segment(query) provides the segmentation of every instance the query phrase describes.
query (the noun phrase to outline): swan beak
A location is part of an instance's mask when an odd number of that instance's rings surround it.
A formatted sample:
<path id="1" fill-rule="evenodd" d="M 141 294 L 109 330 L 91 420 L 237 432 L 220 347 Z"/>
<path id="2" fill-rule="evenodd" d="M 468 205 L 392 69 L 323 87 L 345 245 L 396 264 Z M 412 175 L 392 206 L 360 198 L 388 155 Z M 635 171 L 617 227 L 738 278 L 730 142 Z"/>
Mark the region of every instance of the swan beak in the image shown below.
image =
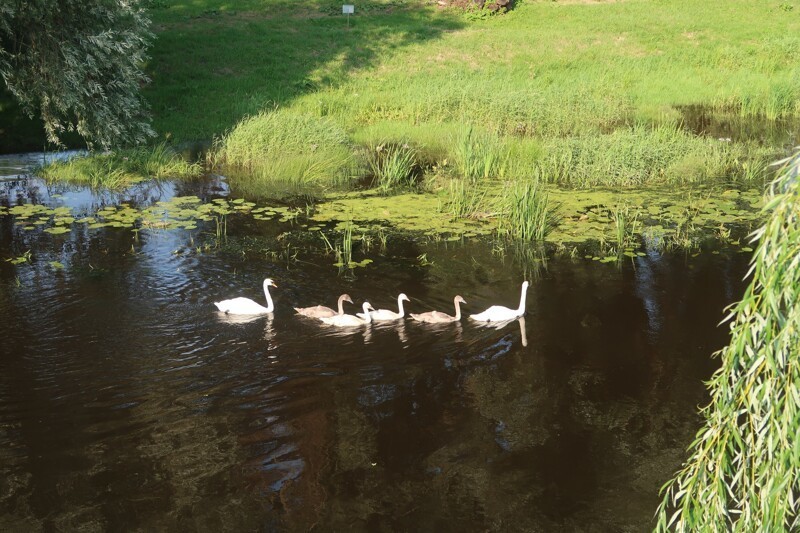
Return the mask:
<path id="1" fill-rule="evenodd" d="M 278 285 L 276 283 L 272 282 L 271 281 L 270 286 L 276 287 L 277 289 Z"/>

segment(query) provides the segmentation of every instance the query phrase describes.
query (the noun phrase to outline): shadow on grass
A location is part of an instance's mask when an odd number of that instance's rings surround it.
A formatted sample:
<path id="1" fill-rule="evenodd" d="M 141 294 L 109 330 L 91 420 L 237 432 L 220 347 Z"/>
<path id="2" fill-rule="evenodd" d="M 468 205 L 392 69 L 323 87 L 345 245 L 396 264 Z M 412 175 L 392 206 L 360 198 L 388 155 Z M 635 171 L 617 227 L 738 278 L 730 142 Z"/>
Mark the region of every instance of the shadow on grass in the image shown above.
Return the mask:
<path id="1" fill-rule="evenodd" d="M 372 67 L 398 49 L 439 38 L 443 33 L 463 27 L 463 20 L 455 12 L 440 12 L 423 6 L 422 2 L 378 1 L 359 3 L 349 22 L 341 13 L 341 2 L 319 1 L 304 2 L 301 6 L 279 0 L 229 2 L 210 0 L 187 2 L 153 0 L 151 10 L 157 36 L 146 71 L 153 81 L 144 92 L 152 107 L 155 127 L 160 134 L 170 134 L 177 140 L 206 140 L 231 128 L 243 117 L 277 105 L 283 105 L 304 94 L 341 85 L 356 73 Z"/>
<path id="2" fill-rule="evenodd" d="M 49 151 L 56 150 L 56 146 L 46 141 L 46 135 L 41 120 L 29 118 L 23 111 L 11 94 L 6 90 L 5 85 L 0 82 L 0 154 L 19 153 L 44 150 Z M 84 148 L 85 145 L 77 134 L 68 134 L 64 136 L 68 145 L 73 148 Z"/>

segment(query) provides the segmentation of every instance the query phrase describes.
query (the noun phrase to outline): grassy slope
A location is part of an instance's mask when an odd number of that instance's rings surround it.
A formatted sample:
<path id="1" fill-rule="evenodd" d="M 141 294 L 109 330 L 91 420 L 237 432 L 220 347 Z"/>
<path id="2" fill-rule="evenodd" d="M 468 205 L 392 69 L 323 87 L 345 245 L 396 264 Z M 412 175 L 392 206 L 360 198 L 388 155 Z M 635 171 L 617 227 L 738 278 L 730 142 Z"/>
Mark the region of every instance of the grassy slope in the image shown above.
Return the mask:
<path id="1" fill-rule="evenodd" d="M 424 124 L 469 120 L 506 132 L 517 131 L 540 136 L 593 133 L 637 120 L 673 122 L 679 118 L 675 105 L 697 104 L 740 107 L 743 111 L 770 115 L 797 114 L 800 38 L 796 37 L 800 23 L 776 1 L 712 0 L 632 0 L 609 3 L 525 2 L 509 15 L 482 22 L 469 22 L 458 13 L 422 6 L 421 2 L 372 2 L 359 6 L 348 30 L 337 2 L 311 1 L 298 8 L 279 0 L 228 2 L 216 0 L 158 2 L 152 12 L 158 37 L 148 69 L 154 82 L 145 92 L 153 107 L 156 129 L 180 139 L 205 139 L 229 130 L 241 118 L 277 104 L 337 118 L 356 135 L 408 129 L 421 124 L 418 135 L 426 135 Z M 440 137 L 439 126 L 429 126 L 427 136 Z"/>

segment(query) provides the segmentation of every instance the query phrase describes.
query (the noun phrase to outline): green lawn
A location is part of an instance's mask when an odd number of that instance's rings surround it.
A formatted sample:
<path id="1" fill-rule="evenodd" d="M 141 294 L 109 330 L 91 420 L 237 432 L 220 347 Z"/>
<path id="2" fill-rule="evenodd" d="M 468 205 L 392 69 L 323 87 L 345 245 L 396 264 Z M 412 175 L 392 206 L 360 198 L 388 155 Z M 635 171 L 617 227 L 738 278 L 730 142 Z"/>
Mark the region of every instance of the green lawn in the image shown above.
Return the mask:
<path id="1" fill-rule="evenodd" d="M 523 2 L 509 15 L 470 23 L 461 13 L 426 6 L 421 1 L 359 3 L 348 29 L 337 2 L 304 2 L 302 9 L 280 0 L 236 2 L 198 0 L 153 2 L 152 12 L 157 38 L 147 70 L 154 82 L 146 89 L 158 131 L 182 139 L 205 139 L 224 133 L 244 117 L 278 105 L 308 113 L 333 116 L 354 133 L 366 128 L 409 131 L 414 127 L 453 121 L 471 121 L 503 133 L 543 136 L 601 133 L 636 122 L 673 123 L 681 118 L 679 106 L 704 105 L 773 118 L 800 113 L 798 79 L 800 75 L 800 23 L 789 2 L 726 0 L 634 0 L 615 2 Z"/>

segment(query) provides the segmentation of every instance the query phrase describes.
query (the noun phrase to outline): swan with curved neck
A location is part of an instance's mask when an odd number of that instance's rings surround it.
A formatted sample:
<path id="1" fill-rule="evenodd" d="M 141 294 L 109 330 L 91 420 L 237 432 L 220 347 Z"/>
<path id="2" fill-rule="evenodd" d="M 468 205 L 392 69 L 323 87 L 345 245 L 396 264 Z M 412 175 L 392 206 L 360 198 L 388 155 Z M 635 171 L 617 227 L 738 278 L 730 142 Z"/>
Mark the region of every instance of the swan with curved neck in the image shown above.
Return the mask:
<path id="1" fill-rule="evenodd" d="M 248 315 L 254 315 L 272 313 L 274 310 L 274 304 L 268 289 L 269 286 L 278 287 L 272 280 L 268 278 L 263 281 L 263 287 L 267 303 L 267 308 L 250 299 L 241 297 L 231 299 L 218 302 L 214 302 L 215 306 L 222 312 L 227 314 Z"/>
<path id="2" fill-rule="evenodd" d="M 342 294 L 338 300 L 338 313 L 329 307 L 320 305 L 303 308 L 294 308 L 297 313 L 304 316 L 315 318 L 331 317 L 344 314 L 343 305 L 344 302 L 354 303 L 350 296 L 347 294 Z"/>
<path id="3" fill-rule="evenodd" d="M 461 320 L 461 316 L 460 303 L 466 304 L 467 302 L 459 295 L 454 297 L 455 316 L 451 316 L 445 313 L 437 311 L 433 311 L 419 314 L 410 313 L 410 317 L 415 320 L 426 323 L 443 323 L 456 322 Z"/>
<path id="4" fill-rule="evenodd" d="M 514 319 L 525 315 L 526 293 L 529 285 L 529 281 L 524 281 L 522 285 L 519 307 L 516 309 L 512 309 L 502 306 L 492 306 L 482 313 L 470 315 L 470 319 L 483 322 L 500 322 Z"/>
<path id="5" fill-rule="evenodd" d="M 401 319 L 405 316 L 405 313 L 403 305 L 403 301 L 411 301 L 403 292 L 397 298 L 399 312 L 395 312 L 390 310 L 385 309 L 373 310 L 370 313 L 372 321 L 391 321 Z M 358 314 L 359 317 L 364 318 L 362 314 Z"/>
<path id="6" fill-rule="evenodd" d="M 326 324 L 342 327 L 357 326 L 365 325 L 371 323 L 370 311 L 375 309 L 368 302 L 364 302 L 362 307 L 364 315 L 360 314 L 358 316 L 345 314 L 330 316 L 332 317 L 321 317 L 320 320 Z M 366 318 L 360 318 L 360 316 L 364 316 Z"/>

